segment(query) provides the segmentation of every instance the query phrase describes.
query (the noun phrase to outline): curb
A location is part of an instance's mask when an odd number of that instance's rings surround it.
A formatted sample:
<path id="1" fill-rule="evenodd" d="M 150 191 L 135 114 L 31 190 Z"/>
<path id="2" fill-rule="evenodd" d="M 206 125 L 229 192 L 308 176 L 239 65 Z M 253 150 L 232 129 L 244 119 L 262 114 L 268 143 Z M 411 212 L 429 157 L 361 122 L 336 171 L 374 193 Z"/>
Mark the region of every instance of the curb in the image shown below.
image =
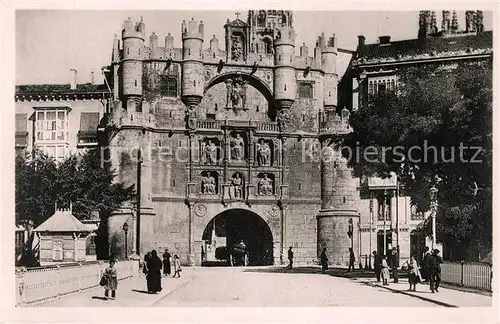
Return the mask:
<path id="1" fill-rule="evenodd" d="M 373 287 L 378 287 L 386 289 L 391 291 L 416 298 L 429 302 L 442 306 L 447 307 L 454 308 L 458 308 L 458 306 L 439 301 L 425 297 L 409 293 L 408 292 L 396 289 L 381 285 L 375 284 L 374 283 Z"/>
<path id="2" fill-rule="evenodd" d="M 181 284 L 173 289 L 168 291 L 163 294 L 159 295 L 149 306 L 152 306 L 159 302 L 174 292 L 180 288 L 184 286 L 190 282 L 194 279 L 195 275 L 194 274 L 192 275 L 186 279 L 186 281 Z"/>

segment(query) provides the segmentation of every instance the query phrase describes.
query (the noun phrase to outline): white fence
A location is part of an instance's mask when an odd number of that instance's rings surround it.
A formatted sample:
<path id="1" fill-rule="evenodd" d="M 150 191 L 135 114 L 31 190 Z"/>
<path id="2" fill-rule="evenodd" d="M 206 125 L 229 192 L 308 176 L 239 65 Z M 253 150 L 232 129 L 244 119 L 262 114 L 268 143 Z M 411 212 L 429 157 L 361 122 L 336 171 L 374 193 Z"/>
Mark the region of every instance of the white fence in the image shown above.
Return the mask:
<path id="1" fill-rule="evenodd" d="M 492 266 L 487 263 L 468 262 L 454 263 L 445 261 L 441 267 L 441 278 L 442 282 L 454 284 L 469 288 L 473 288 L 490 291 L 492 290 L 491 279 L 492 281 Z"/>
<path id="2" fill-rule="evenodd" d="M 57 265 L 32 268 L 16 268 L 16 306 L 24 306 L 47 301 L 84 290 L 98 286 L 102 274 L 108 263 L 100 261 L 96 262 L 61 264 Z M 138 273 L 138 261 L 127 260 L 129 261 L 118 261 L 115 266 L 117 268 L 118 280 L 126 279 L 133 276 Z"/>

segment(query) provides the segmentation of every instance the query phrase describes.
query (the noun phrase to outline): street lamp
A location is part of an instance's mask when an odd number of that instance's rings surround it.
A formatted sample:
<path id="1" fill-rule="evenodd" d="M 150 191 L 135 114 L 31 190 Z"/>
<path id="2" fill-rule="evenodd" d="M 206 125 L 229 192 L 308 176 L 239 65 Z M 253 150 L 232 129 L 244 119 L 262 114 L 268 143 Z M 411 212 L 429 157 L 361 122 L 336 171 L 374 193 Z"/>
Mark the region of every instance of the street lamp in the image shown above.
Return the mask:
<path id="1" fill-rule="evenodd" d="M 370 206 L 369 204 L 370 212 L 370 226 L 369 245 L 369 265 L 368 269 L 372 270 L 372 265 L 371 261 L 372 255 L 372 240 L 373 222 L 373 191 L 370 191 Z"/>
<path id="2" fill-rule="evenodd" d="M 127 222 L 125 222 L 122 227 L 122 228 L 125 233 L 125 259 L 129 258 L 128 257 L 128 252 L 127 235 L 129 228 L 129 226 Z"/>
<path id="3" fill-rule="evenodd" d="M 437 244 L 436 243 L 436 222 L 437 206 L 438 208 L 437 202 L 437 198 L 438 190 L 434 185 L 429 189 L 431 204 L 430 206 L 431 208 L 432 231 L 432 249 L 434 249 Z"/>

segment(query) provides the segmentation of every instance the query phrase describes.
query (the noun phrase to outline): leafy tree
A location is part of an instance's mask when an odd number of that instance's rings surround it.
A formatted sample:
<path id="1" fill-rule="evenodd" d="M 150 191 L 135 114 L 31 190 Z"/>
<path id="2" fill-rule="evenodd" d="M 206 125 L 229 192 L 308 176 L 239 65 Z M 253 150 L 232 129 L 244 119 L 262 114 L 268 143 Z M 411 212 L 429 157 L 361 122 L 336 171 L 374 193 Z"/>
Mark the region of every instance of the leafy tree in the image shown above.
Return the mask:
<path id="1" fill-rule="evenodd" d="M 71 201 L 74 216 L 81 220 L 90 218 L 93 212 L 98 212 L 101 220 L 96 241 L 96 246 L 98 257 L 107 257 L 107 219 L 112 211 L 118 209 L 123 202 L 130 200 L 133 194 L 133 187 L 126 188 L 120 183 L 114 183 L 115 172 L 101 166 L 100 149 L 92 149 L 81 155 L 73 155 L 58 164 L 54 159 L 40 152 L 35 152 L 31 160 L 26 156 L 16 156 L 16 223 L 23 224 L 30 220 L 35 228 L 55 213 L 55 204 L 68 207 Z"/>
<path id="2" fill-rule="evenodd" d="M 356 148 L 361 152 L 377 152 L 367 158 L 348 155 L 348 150 L 342 151 L 357 177 L 376 176 L 387 177 L 391 171 L 396 173 L 405 193 L 409 195 L 419 211 L 429 210 L 429 188 L 435 184 L 439 190 L 438 198 L 440 206 L 437 221 L 438 237 L 457 258 L 471 258 L 469 246 L 475 241 L 484 248 L 491 248 L 492 128 L 492 62 L 477 63 L 462 63 L 455 67 L 439 65 L 410 68 L 399 71 L 397 93 L 369 97 L 367 107 L 352 113 L 350 120 L 353 132 L 342 137 L 340 143 L 354 153 Z M 430 223 L 424 228 L 430 236 Z"/>

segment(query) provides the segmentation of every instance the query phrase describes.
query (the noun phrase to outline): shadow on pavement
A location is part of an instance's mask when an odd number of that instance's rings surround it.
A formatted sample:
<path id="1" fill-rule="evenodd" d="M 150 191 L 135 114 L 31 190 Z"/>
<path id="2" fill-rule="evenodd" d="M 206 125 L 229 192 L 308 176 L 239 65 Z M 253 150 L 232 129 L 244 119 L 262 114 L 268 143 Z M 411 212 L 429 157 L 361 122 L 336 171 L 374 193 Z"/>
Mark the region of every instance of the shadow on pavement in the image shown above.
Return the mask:
<path id="1" fill-rule="evenodd" d="M 305 266 L 303 267 L 295 267 L 291 269 L 289 269 L 285 267 L 272 267 L 252 268 L 243 270 L 243 272 L 247 272 L 268 273 L 272 273 L 295 274 L 322 274 L 321 269 L 322 268 L 309 266 L 309 267 Z"/>
<path id="2" fill-rule="evenodd" d="M 92 299 L 104 300 L 108 300 L 107 299 L 106 297 L 98 296 L 92 296 L 91 300 Z"/>
<path id="3" fill-rule="evenodd" d="M 147 291 L 134 289 L 131 290 L 134 292 L 147 294 L 151 294 Z"/>

